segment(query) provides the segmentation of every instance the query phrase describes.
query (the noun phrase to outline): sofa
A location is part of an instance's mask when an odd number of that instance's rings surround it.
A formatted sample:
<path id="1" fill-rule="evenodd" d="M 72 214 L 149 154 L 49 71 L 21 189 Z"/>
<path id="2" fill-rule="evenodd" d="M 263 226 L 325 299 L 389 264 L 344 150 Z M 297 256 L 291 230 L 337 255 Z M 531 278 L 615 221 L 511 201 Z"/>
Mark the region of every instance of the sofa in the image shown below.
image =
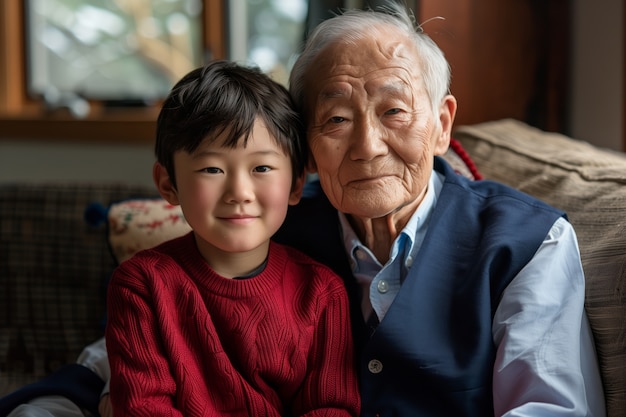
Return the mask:
<path id="1" fill-rule="evenodd" d="M 141 249 L 186 232 L 188 228 L 179 210 L 159 199 L 154 188 L 121 184 L 88 184 L 87 183 L 0 184 L 0 396 L 49 374 L 64 364 L 75 361 L 83 347 L 102 336 L 105 316 L 105 294 L 107 281 L 117 262 Z M 594 335 L 606 397 L 608 417 L 626 417 L 626 154 L 602 149 L 572 138 L 539 130 L 517 120 L 505 119 L 473 125 L 459 126 L 454 131 L 455 144 L 444 156 L 461 175 L 496 180 L 510 185 L 566 211 L 577 232 L 586 281 L 586 308 Z"/>

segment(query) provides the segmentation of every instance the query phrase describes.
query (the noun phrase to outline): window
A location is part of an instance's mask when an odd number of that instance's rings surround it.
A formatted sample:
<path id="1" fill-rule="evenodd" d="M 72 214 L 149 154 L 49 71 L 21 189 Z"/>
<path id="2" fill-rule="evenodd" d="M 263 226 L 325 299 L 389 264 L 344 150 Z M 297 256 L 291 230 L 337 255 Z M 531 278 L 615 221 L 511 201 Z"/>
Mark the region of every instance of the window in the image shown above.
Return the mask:
<path id="1" fill-rule="evenodd" d="M 202 63 L 201 21 L 202 5 L 200 0 L 173 1 L 169 0 L 140 1 L 88 0 L 25 0 L 24 16 L 25 20 L 26 83 L 28 95 L 43 100 L 48 108 L 67 106 L 75 117 L 86 117 L 89 112 L 88 100 L 103 101 L 109 105 L 145 105 L 165 97 L 172 85 L 185 74 Z"/>
<path id="2" fill-rule="evenodd" d="M 137 23 L 133 15 L 124 17 L 116 13 L 121 6 L 132 2 L 106 0 L 1 0 L 0 5 L 0 139 L 45 138 L 71 140 L 99 140 L 109 142 L 129 142 L 149 143 L 153 140 L 159 101 L 152 103 L 152 99 L 160 97 L 170 88 L 174 78 L 178 80 L 181 70 L 174 71 L 171 60 L 161 65 L 162 73 L 169 71 L 175 74 L 159 84 L 164 78 L 162 74 L 148 74 L 150 82 L 139 85 L 107 84 L 102 63 L 110 51 L 91 51 L 94 60 L 101 62 L 87 71 L 103 88 L 86 88 L 84 83 L 74 83 L 79 86 L 68 87 L 77 77 L 61 67 L 72 62 L 72 55 L 54 56 L 54 41 L 63 42 L 63 37 L 53 38 L 59 30 L 78 31 L 80 27 L 55 22 L 51 7 L 56 11 L 64 7 L 83 14 L 98 14 L 100 19 L 108 19 L 118 26 L 114 34 L 88 32 L 80 36 L 100 36 L 99 46 L 114 36 L 132 36 L 137 41 Z M 193 20 L 195 4 L 199 5 L 199 27 L 196 34 L 201 51 L 189 55 L 197 65 L 205 58 L 228 58 L 257 65 L 281 82 L 285 82 L 293 54 L 303 39 L 307 5 L 307 0 L 232 0 L 228 1 L 196 0 L 173 1 L 169 0 L 133 2 L 154 8 L 161 2 L 165 8 L 184 4 L 187 9 L 163 11 L 170 16 L 154 22 L 153 30 L 170 25 L 185 25 L 182 21 L 165 21 L 175 13 L 182 13 L 189 23 Z M 120 65 L 133 67 L 139 73 L 144 70 L 141 60 L 117 50 L 117 57 L 126 58 L 113 70 L 110 66 L 107 71 L 118 71 Z M 47 88 L 56 83 L 81 99 L 72 103 L 62 101 L 63 95 Z M 45 38 L 33 39 L 29 32 L 34 24 L 49 30 Z M 57 66 L 52 72 L 41 70 L 42 61 L 54 60 Z M 107 4 L 115 10 L 110 13 L 103 12 L 100 7 Z M 88 105 L 88 112 L 80 108 L 80 100 Z M 117 89 L 129 94 L 123 95 L 112 94 Z M 145 50 L 139 52 L 144 60 L 149 53 Z M 28 41 L 34 41 L 35 48 L 28 48 Z M 161 85 L 154 90 L 149 89 L 154 83 Z M 78 46 L 86 47 L 89 38 L 84 38 L 86 43 Z"/>
<path id="3" fill-rule="evenodd" d="M 28 91 L 26 41 L 27 29 L 25 23 L 26 9 L 24 0 L 3 0 L 0 4 L 0 138 L 39 138 L 93 140 L 100 140 L 108 142 L 152 142 L 158 106 L 154 105 L 132 108 L 107 108 L 102 101 L 89 100 L 90 110 L 89 115 L 79 120 L 66 109 L 48 109 L 44 101 L 31 96 Z M 201 43 L 212 56 L 219 58 L 226 56 L 223 17 L 224 8 L 221 1 L 202 0 L 202 10 L 201 21 L 203 29 Z"/>

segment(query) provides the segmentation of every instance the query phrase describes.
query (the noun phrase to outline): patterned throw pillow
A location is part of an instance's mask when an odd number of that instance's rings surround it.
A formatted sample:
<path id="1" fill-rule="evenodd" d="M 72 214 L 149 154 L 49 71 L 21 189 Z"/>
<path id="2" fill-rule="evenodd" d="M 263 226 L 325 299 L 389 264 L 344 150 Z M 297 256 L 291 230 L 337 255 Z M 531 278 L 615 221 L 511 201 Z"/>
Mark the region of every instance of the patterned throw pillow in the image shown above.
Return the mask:
<path id="1" fill-rule="evenodd" d="M 181 208 L 170 204 L 162 198 L 152 198 L 150 199 L 135 199 L 125 200 L 111 205 L 108 212 L 109 238 L 110 247 L 116 260 L 121 262 L 131 257 L 138 251 L 156 246 L 158 244 L 182 235 L 191 230 L 183 215 Z"/>

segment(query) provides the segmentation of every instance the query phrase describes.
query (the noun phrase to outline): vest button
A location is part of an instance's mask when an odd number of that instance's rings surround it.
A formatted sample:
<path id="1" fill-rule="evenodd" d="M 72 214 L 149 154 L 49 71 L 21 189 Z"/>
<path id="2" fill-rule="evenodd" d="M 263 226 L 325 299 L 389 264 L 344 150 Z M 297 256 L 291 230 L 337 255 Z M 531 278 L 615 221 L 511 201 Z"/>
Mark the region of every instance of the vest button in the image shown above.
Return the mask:
<path id="1" fill-rule="evenodd" d="M 377 288 L 378 292 L 382 294 L 386 293 L 389 289 L 389 286 L 386 280 L 380 280 L 377 284 Z"/>
<path id="2" fill-rule="evenodd" d="M 368 362 L 368 369 L 371 373 L 376 374 L 380 373 L 383 367 L 382 363 L 378 360 L 374 359 Z"/>

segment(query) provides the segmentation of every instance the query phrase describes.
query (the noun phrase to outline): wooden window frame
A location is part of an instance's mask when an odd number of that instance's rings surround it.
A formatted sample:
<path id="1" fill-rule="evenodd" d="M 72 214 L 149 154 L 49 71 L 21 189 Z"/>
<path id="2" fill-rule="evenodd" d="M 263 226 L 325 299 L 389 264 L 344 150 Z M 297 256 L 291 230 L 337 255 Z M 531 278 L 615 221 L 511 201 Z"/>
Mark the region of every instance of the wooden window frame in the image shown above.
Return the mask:
<path id="1" fill-rule="evenodd" d="M 26 65 L 24 15 L 24 0 L 1 0 L 0 5 L 0 139 L 48 139 L 94 141 L 101 141 L 109 143 L 153 143 L 159 106 L 140 108 L 105 109 L 96 101 L 90 102 L 92 110 L 87 118 L 77 119 L 61 109 L 50 113 L 45 111 L 44 102 L 28 97 L 26 82 Z M 216 58 L 226 58 L 225 6 L 223 1 L 203 0 L 203 45 L 209 56 Z"/>

